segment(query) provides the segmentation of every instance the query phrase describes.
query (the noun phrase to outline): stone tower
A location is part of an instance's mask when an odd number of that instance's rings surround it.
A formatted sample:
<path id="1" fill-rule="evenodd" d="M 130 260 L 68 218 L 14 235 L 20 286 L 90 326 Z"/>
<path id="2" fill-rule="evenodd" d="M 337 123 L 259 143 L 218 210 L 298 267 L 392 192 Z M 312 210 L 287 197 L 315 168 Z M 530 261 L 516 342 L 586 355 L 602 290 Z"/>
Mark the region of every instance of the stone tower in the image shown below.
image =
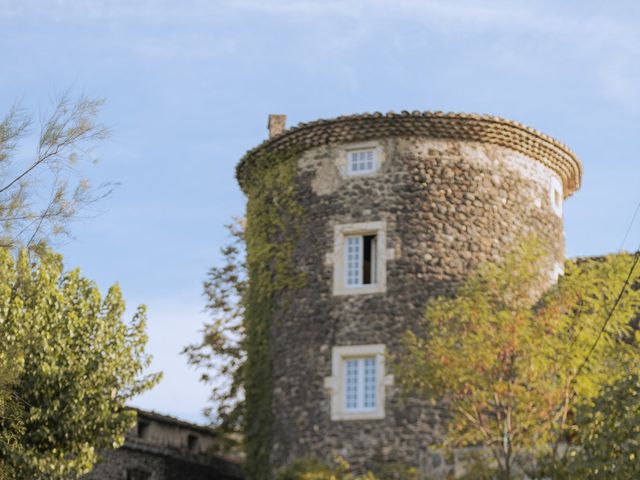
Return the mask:
<path id="1" fill-rule="evenodd" d="M 561 273 L 564 256 L 562 202 L 580 187 L 581 163 L 567 147 L 553 139 L 519 123 L 496 117 L 432 112 L 351 115 L 303 124 L 287 130 L 282 115 L 270 119 L 271 138 L 247 153 L 238 166 L 237 178 L 247 193 L 247 179 L 260 183 L 259 175 L 251 175 L 260 155 L 296 150 L 297 154 L 294 183 L 304 220 L 292 252 L 294 266 L 305 272 L 306 280 L 274 314 L 274 321 L 269 325 L 271 418 L 269 428 L 270 463 L 277 469 L 298 457 L 332 458 L 337 452 L 356 466 L 371 466 L 377 461 L 393 461 L 415 466 L 425 465 L 426 445 L 442 435 L 440 408 L 402 397 L 385 365 L 385 353 L 394 354 L 405 331 L 416 326 L 430 297 L 449 293 L 481 262 L 498 260 L 518 240 L 532 233 L 543 239 L 553 256 L 549 262 L 550 277 Z"/>

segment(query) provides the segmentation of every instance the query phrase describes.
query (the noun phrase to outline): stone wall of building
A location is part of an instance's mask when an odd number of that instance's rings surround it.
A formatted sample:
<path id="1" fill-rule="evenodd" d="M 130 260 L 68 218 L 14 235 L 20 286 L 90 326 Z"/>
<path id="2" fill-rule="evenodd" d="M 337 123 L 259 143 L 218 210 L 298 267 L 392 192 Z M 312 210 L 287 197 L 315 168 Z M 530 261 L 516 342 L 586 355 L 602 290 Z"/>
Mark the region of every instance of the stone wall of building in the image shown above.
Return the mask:
<path id="1" fill-rule="evenodd" d="M 427 445 L 441 438 L 446 410 L 441 407 L 403 396 L 396 386 L 387 385 L 384 419 L 336 421 L 331 419 L 331 393 L 324 380 L 332 375 L 332 350 L 333 346 L 384 344 L 391 355 L 398 351 L 400 341 L 406 330 L 415 328 L 423 316 L 427 301 L 437 295 L 449 295 L 480 262 L 499 260 L 514 244 L 534 233 L 551 251 L 548 265 L 550 280 L 564 260 L 563 221 L 553 206 L 552 185 L 571 185 L 546 163 L 514 149 L 488 142 L 419 136 L 376 135 L 370 132 L 364 140 L 378 148 L 381 167 L 376 174 L 349 177 L 345 172 L 346 151 L 358 143 L 332 141 L 328 135 L 323 144 L 308 147 L 300 157 L 297 184 L 305 224 L 295 251 L 294 264 L 306 274 L 306 284 L 287 300 L 272 326 L 271 337 L 273 364 L 273 436 L 271 459 L 276 469 L 299 457 L 315 456 L 330 460 L 338 453 L 355 466 L 375 467 L 376 462 L 397 462 L 408 465 L 442 469 L 444 460 L 427 452 Z M 386 225 L 386 274 L 386 291 L 372 294 L 334 295 L 333 278 L 336 225 L 385 221 Z M 243 169 L 250 168 L 245 159 Z M 579 177 L 572 185 L 577 188 Z"/>
<path id="2" fill-rule="evenodd" d="M 82 478 L 88 480 L 209 480 L 213 479 L 228 480 L 238 480 L 242 478 L 239 466 L 215 457 L 191 454 L 168 449 L 134 444 L 127 442 L 124 446 L 117 450 L 102 453 L 98 464 L 91 473 Z"/>
<path id="3" fill-rule="evenodd" d="M 99 461 L 94 470 L 82 478 L 88 480 L 208 480 L 212 479 L 229 480 L 239 480 L 243 478 L 239 461 L 218 456 L 212 451 L 217 443 L 215 435 L 211 429 L 152 412 L 138 411 L 138 424 L 127 436 L 124 446 L 116 450 L 100 452 Z"/>

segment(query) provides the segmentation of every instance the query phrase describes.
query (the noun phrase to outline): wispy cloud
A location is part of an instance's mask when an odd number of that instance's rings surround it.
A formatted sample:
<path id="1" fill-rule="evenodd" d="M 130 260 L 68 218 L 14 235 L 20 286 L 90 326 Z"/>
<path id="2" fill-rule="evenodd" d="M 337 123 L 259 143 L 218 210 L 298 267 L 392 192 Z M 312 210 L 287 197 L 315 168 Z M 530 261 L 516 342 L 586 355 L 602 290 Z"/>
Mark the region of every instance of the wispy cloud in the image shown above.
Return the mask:
<path id="1" fill-rule="evenodd" d="M 46 17 L 59 21 L 122 20 L 138 20 L 144 23 L 166 22 L 205 25 L 229 16 L 256 15 L 274 17 L 294 22 L 316 21 L 321 22 L 331 19 L 354 20 L 352 29 L 397 20 L 427 24 L 432 28 L 461 35 L 473 35 L 479 31 L 494 30 L 524 34 L 542 34 L 572 39 L 575 45 L 581 48 L 595 48 L 615 45 L 625 51 L 640 52 L 640 33 L 633 20 L 614 16 L 607 11 L 593 11 L 571 8 L 553 1 L 517 2 L 502 0 L 462 0 L 454 2 L 447 0 L 215 0 L 185 0 L 178 2 L 174 0 L 6 0 L 0 8 L 0 18 L 23 17 Z M 377 28 L 366 28 L 374 34 Z"/>
<path id="2" fill-rule="evenodd" d="M 217 38 L 213 35 L 201 32 L 188 32 L 179 34 L 173 33 L 163 36 L 144 36 L 134 43 L 120 42 L 121 47 L 130 49 L 135 54 L 148 60 L 161 60 L 180 59 L 188 61 L 201 61 L 219 57 L 230 56 L 238 51 L 238 42 L 232 38 Z"/>
<path id="3" fill-rule="evenodd" d="M 354 58 L 381 42 L 381 31 L 388 37 L 384 39 L 399 52 L 424 48 L 425 39 L 436 34 L 448 41 L 475 42 L 479 35 L 493 55 L 486 60 L 502 68 L 512 69 L 529 75 L 555 68 L 553 62 L 563 68 L 562 57 L 590 65 L 583 74 L 597 83 L 603 97 L 629 108 L 640 109 L 639 72 L 635 66 L 640 50 L 640 32 L 634 15 L 624 15 L 625 10 L 634 11 L 633 4 L 623 0 L 614 8 L 600 8 L 596 2 L 569 3 L 546 0 L 534 2 L 503 0 L 292 0 L 5 0 L 0 7 L 0 23 L 18 18 L 39 19 L 57 24 L 66 23 L 113 25 L 120 38 L 93 41 L 109 41 L 118 48 L 148 62 L 186 61 L 213 61 L 234 56 L 246 62 L 260 63 L 268 55 L 277 55 L 309 74 L 333 72 L 336 79 L 352 90 L 358 89 L 362 81 L 353 66 Z M 267 31 L 261 28 L 267 21 L 274 23 Z M 237 29 L 226 28 L 231 24 L 238 25 Z"/>
<path id="4" fill-rule="evenodd" d="M 359 0 L 326 0 L 322 1 L 304 0 L 281 1 L 275 0 L 224 0 L 224 4 L 226 8 L 280 16 L 290 16 L 298 19 L 307 18 L 322 18 L 339 16 L 344 17 L 354 17 L 365 13 L 366 3 Z"/>

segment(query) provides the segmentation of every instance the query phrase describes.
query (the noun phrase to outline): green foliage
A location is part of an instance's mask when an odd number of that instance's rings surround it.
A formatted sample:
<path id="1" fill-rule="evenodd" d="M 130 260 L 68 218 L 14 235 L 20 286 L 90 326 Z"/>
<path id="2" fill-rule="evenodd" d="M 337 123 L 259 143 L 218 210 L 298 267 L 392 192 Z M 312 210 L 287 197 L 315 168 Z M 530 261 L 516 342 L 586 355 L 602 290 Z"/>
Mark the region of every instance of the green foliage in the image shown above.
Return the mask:
<path id="1" fill-rule="evenodd" d="M 302 458 L 295 461 L 289 466 L 279 471 L 276 476 L 276 480 L 418 480 L 421 478 L 419 473 L 416 468 L 407 466 L 397 462 L 381 462 L 375 466 L 372 470 L 360 475 L 353 472 L 351 466 L 344 458 L 337 456 L 331 465 L 316 458 Z"/>
<path id="2" fill-rule="evenodd" d="M 244 183 L 248 198 L 246 221 L 237 221 L 227 226 L 233 241 L 222 249 L 223 260 L 220 266 L 211 267 L 204 285 L 204 291 L 212 321 L 204 325 L 202 341 L 185 348 L 189 363 L 204 371 L 200 380 L 213 386 L 212 399 L 217 411 L 207 410 L 223 434 L 240 431 L 244 434 L 247 476 L 251 479 L 271 478 L 270 455 L 271 425 L 271 348 L 270 337 L 276 309 L 286 308 L 285 292 L 291 292 L 303 284 L 304 278 L 295 268 L 292 260 L 294 241 L 303 222 L 302 210 L 297 202 L 295 182 L 298 152 L 291 150 L 286 152 L 266 154 L 256 159 L 251 169 L 252 174 Z M 225 447 L 233 449 L 233 441 Z"/>
<path id="3" fill-rule="evenodd" d="M 576 421 L 578 434 L 577 445 L 571 447 L 563 470 L 565 479 L 578 478 L 586 480 L 616 479 L 621 480 L 636 480 L 640 477 L 640 381 L 637 374 L 632 374 L 604 387 L 594 401 L 579 408 Z"/>
<path id="4" fill-rule="evenodd" d="M 5 445 L 15 444 L 18 438 L 24 431 L 22 413 L 19 402 L 13 391 L 17 376 L 22 368 L 22 357 L 14 353 L 8 358 L 5 363 L 0 364 L 0 418 L 5 419 L 3 427 L 0 430 L 0 444 Z M 4 459 L 0 457 L 0 480 L 7 480 L 14 477 L 11 470 L 10 465 L 7 465 Z"/>
<path id="5" fill-rule="evenodd" d="M 286 308 L 286 291 L 290 294 L 303 284 L 304 278 L 296 269 L 292 260 L 294 249 L 295 239 L 303 225 L 303 213 L 296 196 L 296 179 L 298 151 L 292 151 L 265 154 L 255 160 L 252 170 L 253 177 L 247 179 L 245 186 L 248 199 L 246 215 L 246 263 L 249 282 L 243 297 L 246 359 L 244 370 L 244 385 L 246 400 L 244 433 L 246 457 L 246 473 L 249 480 L 271 479 L 270 455 L 272 414 L 272 381 L 271 328 L 276 319 L 275 312 Z"/>
<path id="6" fill-rule="evenodd" d="M 412 466 L 409 466 L 402 462 L 390 461 L 382 461 L 376 462 L 374 461 L 371 467 L 371 471 L 375 473 L 375 478 L 378 480 L 428 480 L 423 478 L 417 468 Z"/>
<path id="7" fill-rule="evenodd" d="M 463 455 L 458 455 L 458 462 L 464 466 L 463 471 L 455 475 L 451 474 L 447 476 L 447 480 L 494 480 L 501 477 L 499 470 L 495 467 L 495 463 L 490 461 L 487 457 L 486 451 L 478 450 L 473 450 Z"/>
<path id="8" fill-rule="evenodd" d="M 369 472 L 363 475 L 358 475 L 353 473 L 348 463 L 342 457 L 337 457 L 333 465 L 329 465 L 317 459 L 298 459 L 290 466 L 278 472 L 277 480 L 383 480 L 385 477 L 376 477 L 373 473 Z M 402 477 L 407 480 L 411 477 Z"/>
<path id="9" fill-rule="evenodd" d="M 216 406 L 215 411 L 210 407 L 205 410 L 205 414 L 218 424 L 218 429 L 221 433 L 221 449 L 233 452 L 237 446 L 233 434 L 241 431 L 245 405 L 244 398 L 244 366 L 246 361 L 244 316 L 245 312 L 243 299 L 247 284 L 244 248 L 244 221 L 237 220 L 226 226 L 231 235 L 232 242 L 221 250 L 223 261 L 221 266 L 214 266 L 209 271 L 204 286 L 204 294 L 207 300 L 206 309 L 213 319 L 204 325 L 202 338 L 198 343 L 187 346 L 184 350 L 190 364 L 203 371 L 200 381 L 212 386 L 211 402 Z"/>
<path id="10" fill-rule="evenodd" d="M 584 368 L 583 363 L 601 328 L 629 270 L 632 260 L 629 255 L 614 255 L 604 259 L 567 262 L 565 275 L 556 287 L 547 292 L 541 301 L 536 301 L 546 281 L 544 265 L 546 254 L 536 242 L 529 242 L 496 265 L 484 265 L 461 286 L 454 298 L 437 298 L 428 305 L 423 328 L 418 333 L 408 332 L 404 342 L 406 350 L 396 366 L 396 374 L 406 390 L 437 399 L 444 398 L 449 404 L 453 415 L 445 442 L 445 446 L 460 447 L 483 445 L 490 450 L 500 478 L 513 478 L 526 467 L 532 453 L 543 455 L 555 464 L 560 454 L 559 445 L 577 428 L 572 419 L 575 409 L 596 396 L 604 386 L 621 378 L 639 364 L 640 353 L 630 324 L 640 310 L 640 293 L 636 274 L 632 282 L 636 288 L 629 290 L 614 313 L 607 329 Z"/>
<path id="11" fill-rule="evenodd" d="M 277 474 L 276 480 L 330 480 L 336 479 L 335 472 L 335 468 L 332 468 L 324 462 L 314 458 L 304 458 L 302 459 L 298 459 L 289 466 L 280 470 Z"/>
<path id="12" fill-rule="evenodd" d="M 0 247 L 7 248 L 26 246 L 32 249 L 43 249 L 50 238 L 65 233 L 69 221 L 74 218 L 81 209 L 110 193 L 110 184 L 92 188 L 87 180 L 79 175 L 80 165 L 92 161 L 91 148 L 109 136 L 109 130 L 96 121 L 103 101 L 82 96 L 73 102 L 68 95 L 62 95 L 54 105 L 49 115 L 43 118 L 37 144 L 21 152 L 23 139 L 29 134 L 33 122 L 28 114 L 19 108 L 14 108 L 0 120 Z"/>
<path id="13" fill-rule="evenodd" d="M 21 250 L 16 260 L 8 250 L 0 249 L 0 329 L 2 336 L 0 347 L 0 365 L 11 365 L 15 358 L 15 352 L 20 352 L 21 365 L 11 389 L 20 404 L 24 429 L 11 441 L 1 441 L 0 456 L 14 471 L 16 478 L 49 480 L 75 478 L 90 470 L 96 460 L 96 449 L 115 448 L 123 444 L 125 432 L 135 423 L 135 413 L 126 409 L 125 404 L 129 399 L 153 386 L 159 379 L 158 374 L 142 376 L 151 359 L 143 352 L 146 343 L 144 306 L 139 307 L 130 323 L 122 322 L 125 306 L 118 286 L 112 286 L 103 299 L 95 283 L 82 277 L 78 270 L 64 272 L 61 257 L 47 251 L 32 261 L 25 250 Z M 13 428 L 13 419 L 4 417 L 0 426 L 1 430 Z"/>

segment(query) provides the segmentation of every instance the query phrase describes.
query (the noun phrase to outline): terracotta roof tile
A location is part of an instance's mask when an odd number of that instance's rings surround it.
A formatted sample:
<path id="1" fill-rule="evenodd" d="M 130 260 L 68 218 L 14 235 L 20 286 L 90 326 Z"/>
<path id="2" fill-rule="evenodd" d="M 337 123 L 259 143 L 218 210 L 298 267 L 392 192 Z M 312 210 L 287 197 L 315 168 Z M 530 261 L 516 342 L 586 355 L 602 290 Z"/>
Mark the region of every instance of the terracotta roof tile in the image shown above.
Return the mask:
<path id="1" fill-rule="evenodd" d="M 563 181 L 565 198 L 580 188 L 582 173 L 582 166 L 575 154 L 565 144 L 520 123 L 494 116 L 476 114 L 409 111 L 404 111 L 400 113 L 390 112 L 383 114 L 378 112 L 341 116 L 331 119 L 324 119 L 299 124 L 264 142 L 246 153 L 237 166 L 236 175 L 242 187 L 251 166 L 252 160 L 262 152 L 274 152 L 286 150 L 294 146 L 301 146 L 306 149 L 329 143 L 344 143 L 388 137 L 417 137 L 482 142 L 509 148 L 534 159 L 556 172 Z"/>

